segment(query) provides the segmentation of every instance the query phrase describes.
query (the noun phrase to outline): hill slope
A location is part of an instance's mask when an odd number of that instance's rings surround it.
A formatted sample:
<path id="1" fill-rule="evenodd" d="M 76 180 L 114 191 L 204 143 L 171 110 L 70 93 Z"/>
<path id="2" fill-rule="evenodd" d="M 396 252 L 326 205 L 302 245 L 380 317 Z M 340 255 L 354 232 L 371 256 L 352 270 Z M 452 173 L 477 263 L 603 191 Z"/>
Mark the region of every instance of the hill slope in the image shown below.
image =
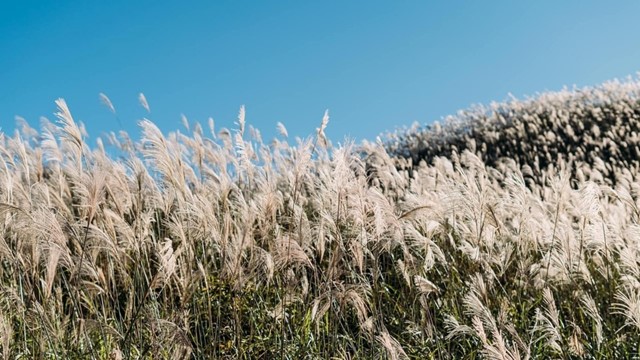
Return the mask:
<path id="1" fill-rule="evenodd" d="M 498 167 L 501 162 L 512 160 L 539 183 L 548 168 L 565 169 L 579 178 L 587 178 L 614 184 L 621 176 L 620 172 L 630 172 L 636 179 L 640 161 L 640 81 L 628 80 L 624 82 L 612 81 L 597 87 L 544 93 L 534 98 L 521 101 L 517 100 L 466 110 L 448 118 L 445 124 L 418 128 L 391 136 L 388 148 L 391 153 L 412 159 L 415 163 L 424 160 L 430 163 L 437 156 L 450 157 L 454 154 L 468 150 L 477 155 L 487 166 Z"/>

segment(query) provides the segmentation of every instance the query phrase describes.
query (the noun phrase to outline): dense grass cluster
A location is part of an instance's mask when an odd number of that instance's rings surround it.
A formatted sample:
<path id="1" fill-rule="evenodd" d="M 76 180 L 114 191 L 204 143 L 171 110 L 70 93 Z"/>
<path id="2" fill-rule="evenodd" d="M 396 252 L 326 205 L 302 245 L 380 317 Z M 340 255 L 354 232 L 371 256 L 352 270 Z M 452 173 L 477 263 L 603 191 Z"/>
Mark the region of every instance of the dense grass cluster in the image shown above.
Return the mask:
<path id="1" fill-rule="evenodd" d="M 624 82 L 612 81 L 597 87 L 546 93 L 524 101 L 514 99 L 504 103 L 494 103 L 489 106 L 478 106 L 448 117 L 443 125 L 438 123 L 421 128 L 416 125 L 408 131 L 395 133 L 389 136 L 388 150 L 392 154 L 410 158 L 417 164 L 422 160 L 429 162 L 437 156 L 450 158 L 467 150 L 477 155 L 490 167 L 498 167 L 505 159 L 514 160 L 533 181 L 544 183 L 547 170 L 552 167 L 557 171 L 566 171 L 582 180 L 596 178 L 612 185 L 628 176 L 619 172 L 630 172 L 634 179 L 640 165 L 640 87 L 637 81 L 629 80 Z"/>
<path id="2" fill-rule="evenodd" d="M 325 137 L 326 115 L 315 137 L 290 142 L 282 125 L 280 138 L 267 145 L 246 124 L 241 109 L 236 130 L 216 130 L 185 122 L 185 131 L 163 135 L 151 121 L 142 120 L 143 139 L 134 143 L 125 134 L 109 136 L 110 150 L 89 147 L 82 127 L 75 123 L 64 101 L 58 100 L 58 124 L 44 122 L 39 132 L 25 125 L 14 135 L 0 134 L 0 347 L 4 358 L 122 358 L 380 359 L 420 359 L 637 358 L 640 348 L 640 186 L 637 181 L 636 135 L 640 97 L 637 82 L 624 82 L 582 91 L 543 95 L 537 99 L 498 105 L 493 113 L 475 117 L 481 120 L 408 134 L 387 142 L 331 145 Z M 575 139 L 557 130 L 573 127 Z M 578 152 L 593 143 L 601 150 Z"/>

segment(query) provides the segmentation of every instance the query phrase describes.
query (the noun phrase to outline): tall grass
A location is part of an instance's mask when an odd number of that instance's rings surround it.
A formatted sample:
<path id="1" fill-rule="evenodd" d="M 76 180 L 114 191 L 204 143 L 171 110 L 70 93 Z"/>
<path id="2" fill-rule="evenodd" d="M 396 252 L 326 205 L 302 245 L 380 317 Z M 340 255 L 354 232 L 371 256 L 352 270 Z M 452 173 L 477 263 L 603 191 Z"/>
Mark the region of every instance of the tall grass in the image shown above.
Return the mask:
<path id="1" fill-rule="evenodd" d="M 639 84 L 633 81 L 608 83 L 599 88 L 547 94 L 534 99 L 494 105 L 494 113 L 481 112 L 444 127 L 418 130 L 374 143 L 332 145 L 324 135 L 328 114 L 323 118 L 314 138 L 291 140 L 280 123 L 280 137 L 266 145 L 248 125 L 241 109 L 236 129 L 215 131 L 212 122 L 207 130 L 184 119 L 185 129 L 165 135 L 149 120 L 140 121 L 143 137 L 136 143 L 123 133 L 107 137 L 111 150 L 88 147 L 87 136 L 62 99 L 58 101 L 57 123 L 44 122 L 38 132 L 23 122 L 14 135 L 0 133 L 0 346 L 4 358 L 80 359 L 167 358 L 216 358 L 287 359 L 310 358 L 423 359 L 634 358 L 640 347 L 640 235 L 637 174 Z M 114 112 L 115 108 L 104 94 L 100 99 Z M 556 131 L 569 126 L 575 137 Z M 581 133 L 574 130 L 579 125 L 590 129 Z M 143 94 L 139 102 L 150 111 Z"/>

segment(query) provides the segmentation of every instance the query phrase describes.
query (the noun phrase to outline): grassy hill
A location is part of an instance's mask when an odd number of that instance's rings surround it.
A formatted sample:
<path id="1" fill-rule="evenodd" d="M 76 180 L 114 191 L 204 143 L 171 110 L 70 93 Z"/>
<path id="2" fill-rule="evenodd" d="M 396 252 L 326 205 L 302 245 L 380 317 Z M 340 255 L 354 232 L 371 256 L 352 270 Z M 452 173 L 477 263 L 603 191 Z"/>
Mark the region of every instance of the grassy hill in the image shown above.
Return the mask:
<path id="1" fill-rule="evenodd" d="M 140 122 L 144 138 L 135 143 L 125 135 L 106 138 L 112 149 L 91 148 L 63 99 L 58 101 L 57 124 L 44 123 L 39 131 L 22 124 L 21 132 L 0 135 L 0 351 L 5 358 L 80 359 L 181 358 L 314 359 L 418 359 L 637 358 L 640 350 L 640 234 L 637 178 L 639 84 L 634 80 L 608 83 L 596 88 L 542 94 L 535 98 L 467 110 L 445 123 L 390 136 L 384 141 L 334 146 L 325 138 L 326 115 L 315 136 L 291 143 L 282 127 L 281 137 L 267 144 L 245 132 L 244 110 L 240 111 L 237 129 L 215 131 L 192 123 L 183 131 L 164 135 L 150 120 Z"/>
<path id="2" fill-rule="evenodd" d="M 424 127 L 415 127 L 405 132 L 399 132 L 390 136 L 389 151 L 394 154 L 412 159 L 416 164 L 423 160 L 429 163 L 437 156 L 450 158 L 467 150 L 477 155 L 488 166 L 497 168 L 513 160 L 518 167 L 523 167 L 526 174 L 539 182 L 546 180 L 545 171 L 564 170 L 581 180 L 591 179 L 613 185 L 619 180 L 626 177 L 623 173 L 631 172 L 634 179 L 638 170 L 640 155 L 640 87 L 636 81 L 629 80 L 624 82 L 612 81 L 597 87 L 544 93 L 526 100 L 517 100 L 476 107 L 448 117 L 443 125 L 437 124 Z"/>

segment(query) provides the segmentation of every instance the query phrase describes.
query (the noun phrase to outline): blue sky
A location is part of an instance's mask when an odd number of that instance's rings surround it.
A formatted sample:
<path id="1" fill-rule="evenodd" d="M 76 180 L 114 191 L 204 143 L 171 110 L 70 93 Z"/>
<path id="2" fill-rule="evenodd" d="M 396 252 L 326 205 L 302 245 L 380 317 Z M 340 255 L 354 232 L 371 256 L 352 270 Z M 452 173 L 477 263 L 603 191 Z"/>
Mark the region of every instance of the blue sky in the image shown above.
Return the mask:
<path id="1" fill-rule="evenodd" d="M 212 1 L 194 2 L 160 1 L 25 1 L 1 0 L 0 5 L 0 128 L 11 132 L 18 114 L 37 127 L 40 115 L 54 120 L 55 98 L 65 97 L 76 120 L 83 121 L 92 137 L 121 128 L 112 114 L 98 101 L 98 93 L 105 92 L 113 102 L 124 130 L 138 136 L 137 121 L 146 115 L 165 131 L 181 129 L 180 114 L 185 114 L 189 120 L 205 123 L 208 117 L 214 117 L 217 127 L 233 127 L 240 105 L 246 105 L 248 123 L 260 129 L 267 140 L 275 135 L 276 122 L 284 122 L 291 136 L 310 136 L 328 108 L 332 117 L 326 132 L 333 141 L 341 141 L 346 136 L 360 140 L 415 122 L 428 123 L 474 104 L 506 99 L 508 92 L 520 97 L 572 85 L 594 85 L 611 78 L 635 75 L 640 68 L 640 1 L 591 2 L 579 1 Z M 138 103 L 137 94 L 144 91 L 153 112 L 148 116 Z"/>

